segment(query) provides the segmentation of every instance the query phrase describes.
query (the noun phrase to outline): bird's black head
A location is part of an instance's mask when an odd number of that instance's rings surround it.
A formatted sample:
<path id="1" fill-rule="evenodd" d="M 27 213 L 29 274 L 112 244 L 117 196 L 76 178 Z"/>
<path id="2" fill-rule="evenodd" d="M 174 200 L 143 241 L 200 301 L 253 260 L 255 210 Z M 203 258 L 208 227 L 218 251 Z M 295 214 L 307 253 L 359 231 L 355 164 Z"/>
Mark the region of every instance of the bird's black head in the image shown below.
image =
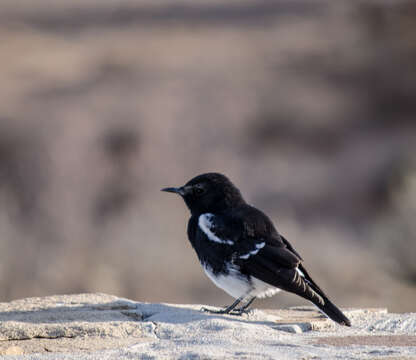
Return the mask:
<path id="1" fill-rule="evenodd" d="M 226 176 L 218 173 L 205 173 L 197 176 L 187 182 L 184 186 L 176 188 L 165 188 L 161 191 L 172 192 L 181 195 L 192 214 L 214 213 L 243 204 L 244 201 L 240 192 L 231 182 Z"/>

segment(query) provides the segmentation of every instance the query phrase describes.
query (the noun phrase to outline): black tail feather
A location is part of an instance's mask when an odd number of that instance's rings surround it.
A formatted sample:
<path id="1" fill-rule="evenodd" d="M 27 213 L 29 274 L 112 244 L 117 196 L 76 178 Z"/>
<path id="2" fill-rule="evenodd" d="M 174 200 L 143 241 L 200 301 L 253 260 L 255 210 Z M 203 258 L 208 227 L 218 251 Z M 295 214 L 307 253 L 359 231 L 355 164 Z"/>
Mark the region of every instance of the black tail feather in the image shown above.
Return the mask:
<path id="1" fill-rule="evenodd" d="M 323 305 L 319 303 L 313 304 L 315 305 L 327 316 L 334 321 L 340 324 L 340 325 L 351 326 L 351 322 L 350 321 L 342 312 L 342 311 L 326 298 L 324 298 L 325 304 Z"/>
<path id="2" fill-rule="evenodd" d="M 327 316 L 334 321 L 342 325 L 351 326 L 350 320 L 344 315 L 340 309 L 329 300 L 323 291 L 319 287 L 312 279 L 301 263 L 299 267 L 303 275 L 302 277 L 313 290 L 321 297 L 323 301 L 318 301 L 314 298 L 308 298 L 312 303 Z"/>

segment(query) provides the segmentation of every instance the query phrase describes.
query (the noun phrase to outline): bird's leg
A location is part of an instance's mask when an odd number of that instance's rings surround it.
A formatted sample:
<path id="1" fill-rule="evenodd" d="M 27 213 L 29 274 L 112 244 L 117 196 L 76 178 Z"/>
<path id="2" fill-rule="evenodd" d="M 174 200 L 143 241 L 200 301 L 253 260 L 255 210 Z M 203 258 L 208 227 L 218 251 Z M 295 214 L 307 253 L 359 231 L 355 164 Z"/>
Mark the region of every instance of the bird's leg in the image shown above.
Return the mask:
<path id="1" fill-rule="evenodd" d="M 251 297 L 247 303 L 239 308 L 235 309 L 230 313 L 233 315 L 241 315 L 250 311 L 248 310 L 247 310 L 252 303 L 253 303 L 256 298 L 254 295 L 253 297 Z"/>
<path id="2" fill-rule="evenodd" d="M 201 311 L 210 313 L 221 314 L 229 314 L 242 300 L 242 298 L 238 298 L 236 301 L 229 306 L 224 309 L 218 310 L 211 310 L 206 308 L 202 308 Z"/>

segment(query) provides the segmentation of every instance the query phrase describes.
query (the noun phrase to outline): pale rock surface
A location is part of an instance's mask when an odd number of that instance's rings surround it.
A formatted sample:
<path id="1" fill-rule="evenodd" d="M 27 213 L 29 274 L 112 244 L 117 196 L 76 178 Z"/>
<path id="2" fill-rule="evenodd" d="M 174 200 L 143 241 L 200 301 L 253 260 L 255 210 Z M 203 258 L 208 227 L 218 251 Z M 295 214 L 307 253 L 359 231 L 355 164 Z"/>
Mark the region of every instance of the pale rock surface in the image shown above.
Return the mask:
<path id="1" fill-rule="evenodd" d="M 0 358 L 5 359 L 154 359 L 228 359 L 232 358 L 247 359 L 366 359 L 416 359 L 416 314 L 390 314 L 384 309 L 351 309 L 346 311 L 353 323 L 353 328 L 339 326 L 324 318 L 310 307 L 300 307 L 283 310 L 255 310 L 241 317 L 207 314 L 200 311 L 201 305 L 183 305 L 142 303 L 103 294 L 78 294 L 23 299 L 0 304 Z"/>

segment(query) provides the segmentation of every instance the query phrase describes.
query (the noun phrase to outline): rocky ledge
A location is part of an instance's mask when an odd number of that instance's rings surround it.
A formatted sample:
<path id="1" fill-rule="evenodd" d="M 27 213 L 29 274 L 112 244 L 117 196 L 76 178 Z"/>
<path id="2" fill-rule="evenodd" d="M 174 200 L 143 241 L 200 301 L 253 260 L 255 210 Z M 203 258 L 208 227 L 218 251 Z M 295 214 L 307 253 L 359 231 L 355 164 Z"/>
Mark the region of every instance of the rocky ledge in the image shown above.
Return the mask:
<path id="1" fill-rule="evenodd" d="M 29 298 L 0 304 L 0 358 L 21 359 L 170 359 L 223 359 L 228 358 L 265 359 L 348 359 L 352 358 L 403 359 L 416 359 L 416 313 L 402 314 L 389 314 L 386 309 L 343 309 L 353 322 L 352 328 L 342 327 L 326 319 L 310 307 L 299 307 L 281 310 L 254 310 L 242 317 L 206 314 L 200 311 L 201 305 L 186 305 L 142 303 L 103 294 L 55 295 L 42 298 Z"/>

